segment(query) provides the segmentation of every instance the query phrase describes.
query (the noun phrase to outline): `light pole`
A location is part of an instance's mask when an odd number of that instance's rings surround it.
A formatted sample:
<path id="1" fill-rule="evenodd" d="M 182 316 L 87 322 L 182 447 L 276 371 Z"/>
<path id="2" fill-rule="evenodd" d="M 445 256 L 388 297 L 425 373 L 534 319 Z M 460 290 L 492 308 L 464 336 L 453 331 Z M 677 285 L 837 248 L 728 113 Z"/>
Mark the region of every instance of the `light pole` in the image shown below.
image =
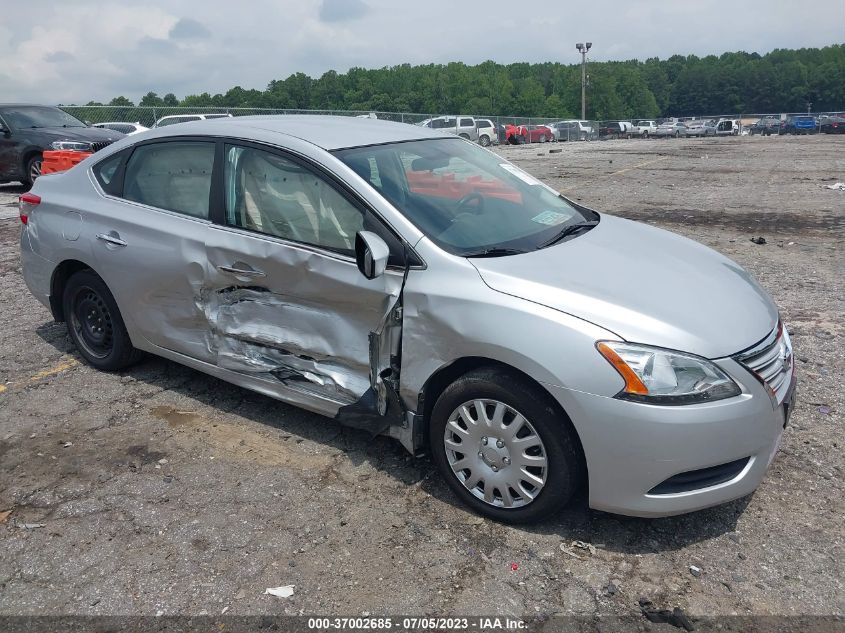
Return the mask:
<path id="1" fill-rule="evenodd" d="M 582 120 L 586 120 L 586 55 L 592 46 L 592 42 L 587 42 L 586 45 L 582 43 L 576 43 L 576 49 L 582 54 L 581 93 L 581 110 Z"/>

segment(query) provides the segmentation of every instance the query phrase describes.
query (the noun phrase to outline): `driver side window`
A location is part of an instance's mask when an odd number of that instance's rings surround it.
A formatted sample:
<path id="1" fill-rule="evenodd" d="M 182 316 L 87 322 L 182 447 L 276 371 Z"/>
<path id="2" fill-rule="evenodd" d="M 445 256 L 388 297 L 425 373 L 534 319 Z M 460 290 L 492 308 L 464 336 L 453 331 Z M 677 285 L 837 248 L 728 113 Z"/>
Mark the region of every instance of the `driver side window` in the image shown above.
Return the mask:
<path id="1" fill-rule="evenodd" d="M 350 255 L 354 254 L 355 234 L 364 228 L 364 215 L 362 210 L 355 206 L 319 175 L 307 168 L 277 154 L 249 147 L 226 145 L 224 167 L 226 221 L 229 225 Z"/>

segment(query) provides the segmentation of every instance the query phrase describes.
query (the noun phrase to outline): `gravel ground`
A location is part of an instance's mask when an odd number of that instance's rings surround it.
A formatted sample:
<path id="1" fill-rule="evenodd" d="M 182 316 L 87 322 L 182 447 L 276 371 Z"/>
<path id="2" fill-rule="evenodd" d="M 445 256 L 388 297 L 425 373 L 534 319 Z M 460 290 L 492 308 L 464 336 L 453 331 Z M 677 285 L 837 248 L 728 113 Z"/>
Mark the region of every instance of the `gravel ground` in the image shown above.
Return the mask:
<path id="1" fill-rule="evenodd" d="M 27 292 L 20 273 L 14 187 L 0 186 L 0 492 L 0 519 L 0 614 L 219 614 L 227 606 L 229 614 L 491 614 L 529 616 L 552 614 L 637 614 L 640 596 L 663 608 L 681 607 L 690 615 L 841 614 L 845 613 L 842 432 L 845 325 L 843 321 L 845 194 L 822 186 L 845 179 L 845 137 L 750 138 L 575 143 L 501 148 L 500 153 L 589 207 L 662 226 L 706 243 L 747 267 L 774 296 L 793 336 L 800 377 L 798 403 L 780 452 L 756 494 L 720 507 L 678 517 L 654 520 L 633 519 L 589 511 L 580 498 L 555 520 L 529 527 L 507 527 L 466 512 L 434 472 L 429 459 L 411 459 L 396 442 L 359 432 L 155 357 L 119 374 L 99 373 L 80 363 L 64 330 Z M 265 588 L 295 584 L 291 599 L 263 595 Z M 765 246 L 750 242 L 754 236 L 766 237 Z"/>

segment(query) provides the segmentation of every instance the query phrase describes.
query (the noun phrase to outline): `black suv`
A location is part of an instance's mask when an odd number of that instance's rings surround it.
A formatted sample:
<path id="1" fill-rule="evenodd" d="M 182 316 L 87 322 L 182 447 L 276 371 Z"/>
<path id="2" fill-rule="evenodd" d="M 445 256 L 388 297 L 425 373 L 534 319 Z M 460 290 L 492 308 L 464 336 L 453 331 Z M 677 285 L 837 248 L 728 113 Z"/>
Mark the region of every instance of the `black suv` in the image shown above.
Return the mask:
<path id="1" fill-rule="evenodd" d="M 19 181 L 29 186 L 41 174 L 42 152 L 46 150 L 69 150 L 94 152 L 125 136 L 115 131 L 90 127 L 57 107 L 21 104 L 0 104 L 0 183 Z"/>

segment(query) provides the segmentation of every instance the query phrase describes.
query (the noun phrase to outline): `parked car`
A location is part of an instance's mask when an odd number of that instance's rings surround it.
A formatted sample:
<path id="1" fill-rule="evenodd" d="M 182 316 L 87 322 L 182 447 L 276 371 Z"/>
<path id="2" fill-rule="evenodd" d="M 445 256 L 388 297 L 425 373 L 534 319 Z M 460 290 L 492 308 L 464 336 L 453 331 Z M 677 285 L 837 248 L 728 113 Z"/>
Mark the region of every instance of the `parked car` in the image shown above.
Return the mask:
<path id="1" fill-rule="evenodd" d="M 630 121 L 619 121 L 620 124 L 623 130 L 625 137 L 630 139 L 634 134 L 633 130 L 634 124 Z"/>
<path id="2" fill-rule="evenodd" d="M 579 140 L 586 140 L 586 135 L 581 130 L 578 122 L 572 121 L 558 121 L 547 125 L 552 132 L 554 140 L 559 142 Z"/>
<path id="3" fill-rule="evenodd" d="M 598 139 L 598 123 L 593 121 L 581 120 L 567 120 L 553 124 L 559 126 L 566 123 L 566 127 L 560 129 L 569 131 L 566 134 L 566 138 L 560 138 L 562 140 L 594 140 Z M 560 137 L 564 135 L 559 134 Z"/>
<path id="4" fill-rule="evenodd" d="M 523 134 L 527 135 L 528 141 L 532 143 L 542 143 L 554 141 L 554 135 L 551 129 L 545 125 L 529 125 L 527 126 L 521 126 L 525 130 Z"/>
<path id="5" fill-rule="evenodd" d="M 841 134 L 845 133 L 845 116 L 837 116 L 829 116 L 820 121 L 820 132 L 827 134 Z"/>
<path id="6" fill-rule="evenodd" d="M 790 134 L 815 134 L 817 131 L 817 123 L 815 117 L 808 115 L 787 115 L 781 126 L 781 133 Z"/>
<path id="7" fill-rule="evenodd" d="M 716 126 L 712 121 L 706 120 L 692 120 L 685 123 L 685 137 L 699 137 L 716 136 Z"/>
<path id="8" fill-rule="evenodd" d="M 630 131 L 632 135 L 647 138 L 656 131 L 657 125 L 655 121 L 651 120 L 641 120 L 634 123 L 634 124 Z"/>
<path id="9" fill-rule="evenodd" d="M 599 138 L 604 139 L 611 139 L 630 138 L 626 127 L 622 122 L 612 121 L 606 121 L 600 123 L 598 128 Z"/>
<path id="10" fill-rule="evenodd" d="M 86 152 L 95 152 L 124 136 L 118 132 L 90 127 L 57 107 L 27 104 L 0 104 L 0 183 L 19 181 L 28 187 L 40 176 L 44 150 L 62 150 Z"/>
<path id="11" fill-rule="evenodd" d="M 232 115 L 228 113 L 199 113 L 197 114 L 186 114 L 170 115 L 162 117 L 154 123 L 153 128 L 158 128 L 175 124 L 194 121 L 228 118 L 232 118 Z"/>
<path id="12" fill-rule="evenodd" d="M 284 116 L 195 123 L 189 133 L 168 127 L 121 140 L 67 172 L 43 177 L 20 199 L 22 272 L 28 288 L 67 328 L 82 360 L 99 370 L 117 371 L 137 360 L 142 350 L 356 427 L 397 438 L 414 454 L 425 449 L 455 494 L 476 511 L 504 522 L 534 521 L 559 511 L 587 481 L 591 507 L 620 514 L 659 516 L 691 511 L 746 496 L 758 486 L 775 454 L 792 408 L 795 378 L 791 343 L 770 297 L 739 265 L 702 245 L 659 228 L 592 211 L 568 199 L 503 158 L 445 132 L 391 122 L 343 117 Z M 624 271 L 639 270 L 635 284 Z"/>
<path id="13" fill-rule="evenodd" d="M 739 135 L 742 128 L 741 122 L 736 119 L 719 119 L 717 123 L 716 122 L 715 132 L 717 136 L 734 136 Z"/>
<path id="14" fill-rule="evenodd" d="M 478 132 L 475 119 L 473 117 L 463 116 L 444 116 L 427 119 L 419 123 L 419 126 L 448 132 L 469 140 L 478 141 Z"/>
<path id="15" fill-rule="evenodd" d="M 118 122 L 104 122 L 102 123 L 95 123 L 91 125 L 94 127 L 104 129 L 108 129 L 119 132 L 126 135 L 133 135 L 148 130 L 149 128 L 140 124 L 139 122 L 134 123 Z"/>
<path id="16" fill-rule="evenodd" d="M 760 118 L 758 121 L 751 125 L 749 131 L 751 135 L 759 134 L 762 135 L 767 136 L 780 133 L 781 120 L 779 116 L 766 116 Z"/>
<path id="17" fill-rule="evenodd" d="M 660 123 L 655 130 L 652 135 L 657 138 L 678 138 L 686 135 L 686 127 L 683 122 L 678 121 L 670 122 L 666 122 Z"/>
<path id="18" fill-rule="evenodd" d="M 476 119 L 476 123 L 478 139 L 479 144 L 486 147 L 492 144 L 499 144 L 499 137 L 496 129 L 496 125 L 489 119 Z"/>
<path id="19" fill-rule="evenodd" d="M 540 143 L 547 142 L 554 140 L 554 134 L 550 128 L 544 125 L 524 125 L 506 124 L 506 139 L 509 144 Z"/>

